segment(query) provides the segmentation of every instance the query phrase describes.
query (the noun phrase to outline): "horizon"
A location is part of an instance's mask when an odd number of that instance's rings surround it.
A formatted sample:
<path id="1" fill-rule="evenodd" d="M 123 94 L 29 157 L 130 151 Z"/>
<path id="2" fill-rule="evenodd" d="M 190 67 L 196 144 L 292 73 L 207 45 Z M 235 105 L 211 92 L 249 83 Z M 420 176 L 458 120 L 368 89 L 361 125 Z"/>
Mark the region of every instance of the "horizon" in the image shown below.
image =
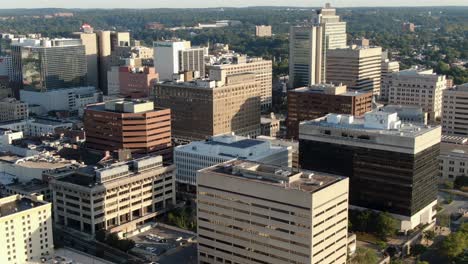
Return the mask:
<path id="1" fill-rule="evenodd" d="M 266 0 L 255 0 L 251 1 L 243 0 L 232 0 L 227 5 L 225 1 L 217 0 L 204 0 L 202 6 L 199 1 L 187 0 L 181 0 L 174 2 L 167 0 L 162 0 L 157 3 L 150 3 L 146 0 L 135 0 L 131 2 L 115 0 L 102 0 L 98 1 L 90 0 L 73 1 L 53 0 L 20 0 L 16 2 L 8 2 L 1 5 L 0 10 L 11 9 L 79 9 L 85 10 L 90 9 L 195 9 L 218 8 L 241 8 L 264 7 L 272 7 L 311 8 L 324 6 L 326 2 L 330 2 L 333 7 L 340 8 L 371 7 L 463 7 L 468 6 L 468 2 L 460 0 L 448 0 L 444 1 L 434 0 L 418 0 L 409 2 L 404 0 L 386 1 L 356 0 L 319 1 L 289 0 L 287 6 L 284 1 L 276 0 L 264 1 Z"/>

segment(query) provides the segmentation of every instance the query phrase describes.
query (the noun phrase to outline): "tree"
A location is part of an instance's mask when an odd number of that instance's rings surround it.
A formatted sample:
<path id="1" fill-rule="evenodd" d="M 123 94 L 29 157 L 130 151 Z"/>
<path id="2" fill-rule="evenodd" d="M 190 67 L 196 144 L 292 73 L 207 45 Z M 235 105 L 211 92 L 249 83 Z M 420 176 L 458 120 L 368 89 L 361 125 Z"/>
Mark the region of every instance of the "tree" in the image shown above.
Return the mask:
<path id="1" fill-rule="evenodd" d="M 451 234 L 443 241 L 440 249 L 442 253 L 443 254 L 451 259 L 452 259 L 458 256 L 463 253 L 466 248 L 468 248 L 468 234 L 463 232 L 457 232 Z"/>
<path id="2" fill-rule="evenodd" d="M 415 264 L 429 264 L 429 262 L 425 261 L 419 261 Z"/>
<path id="3" fill-rule="evenodd" d="M 421 244 L 418 244 L 411 247 L 411 255 L 416 256 L 418 256 L 425 252 L 427 249 L 427 247 Z"/>
<path id="4" fill-rule="evenodd" d="M 377 253 L 373 250 L 368 248 L 358 248 L 356 251 L 356 252 L 350 263 L 353 264 L 360 264 L 367 263 L 372 264 L 377 263 L 378 259 Z"/>
<path id="5" fill-rule="evenodd" d="M 466 176 L 457 176 L 454 181 L 454 188 L 459 189 L 461 189 L 465 187 L 468 187 L 468 177 Z"/>
<path id="6" fill-rule="evenodd" d="M 423 232 L 423 240 L 424 238 L 426 240 L 426 244 L 430 239 L 430 241 L 434 240 L 434 239 L 436 235 L 434 231 L 432 230 L 428 230 Z"/>
<path id="7" fill-rule="evenodd" d="M 376 243 L 380 250 L 384 251 L 388 246 L 389 245 L 385 242 L 383 241 L 379 241 Z"/>
<path id="8" fill-rule="evenodd" d="M 381 239 L 385 240 L 390 236 L 394 235 L 396 232 L 398 223 L 397 220 L 390 216 L 390 214 L 386 212 L 385 212 L 378 214 L 376 221 L 375 229 L 377 234 L 381 237 Z"/>
<path id="9" fill-rule="evenodd" d="M 96 231 L 95 235 L 95 239 L 100 242 L 105 242 L 106 238 L 106 231 L 102 229 L 101 229 L 97 231 Z"/>
<path id="10" fill-rule="evenodd" d="M 359 212 L 356 218 L 356 223 L 354 223 L 358 231 L 365 232 L 369 231 L 368 230 L 368 225 L 371 219 L 372 213 L 372 211 L 368 210 L 363 211 Z"/>

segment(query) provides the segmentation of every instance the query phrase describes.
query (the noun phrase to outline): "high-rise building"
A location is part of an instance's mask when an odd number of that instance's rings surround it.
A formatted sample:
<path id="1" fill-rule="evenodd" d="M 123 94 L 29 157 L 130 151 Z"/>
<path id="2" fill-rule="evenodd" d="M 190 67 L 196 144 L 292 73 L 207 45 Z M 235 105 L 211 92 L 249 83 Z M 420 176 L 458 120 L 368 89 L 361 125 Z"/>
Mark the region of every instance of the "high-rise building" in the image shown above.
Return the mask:
<path id="1" fill-rule="evenodd" d="M 269 25 L 257 25 L 256 28 L 256 34 L 254 34 L 258 37 L 271 37 L 272 35 L 272 27 Z"/>
<path id="2" fill-rule="evenodd" d="M 423 111 L 428 113 L 428 121 L 433 122 L 441 118 L 442 112 L 442 93 L 446 88 L 446 79 L 444 75 L 437 75 L 431 70 L 410 69 L 397 72 L 391 73 L 391 84 L 389 90 L 389 97 L 388 104 L 417 105 L 423 108 Z"/>
<path id="3" fill-rule="evenodd" d="M 2 228 L 2 234 L 0 237 L 0 263 L 9 263 L 13 264 L 28 263 L 40 263 L 42 257 L 53 254 L 54 248 L 53 239 L 51 203 L 45 202 L 42 195 L 34 195 L 28 196 L 14 195 L 6 197 L 0 199 L 0 224 Z"/>
<path id="4" fill-rule="evenodd" d="M 49 185 L 53 194 L 54 218 L 55 223 L 86 233 L 93 235 L 99 230 L 103 230 L 113 233 L 120 232 L 125 234 L 138 228 L 138 226 L 147 222 L 166 211 L 168 207 L 175 205 L 175 199 L 174 166 L 164 166 L 161 155 L 153 157 L 146 157 L 125 162 L 115 163 L 103 168 L 88 167 L 80 169 L 70 169 L 56 170 L 48 172 L 44 176 L 50 179 Z"/>
<path id="5" fill-rule="evenodd" d="M 207 49 L 202 47 L 192 47 L 190 41 L 174 40 L 169 40 L 165 41 L 157 41 L 153 43 L 154 51 L 154 64 L 160 76 L 160 79 L 164 81 L 169 81 L 173 80 L 174 74 L 191 71 L 202 77 L 205 77 L 205 71 L 204 58 L 207 54 Z"/>
<path id="6" fill-rule="evenodd" d="M 269 263 L 273 264 L 300 263 L 346 263 L 348 248 L 348 178 L 323 173 L 293 169 L 274 165 L 267 165 L 250 161 L 234 160 L 198 171 L 197 190 L 197 210 L 198 256 L 199 262 L 204 264 L 216 262 L 225 263 Z"/>
<path id="7" fill-rule="evenodd" d="M 260 82 L 261 87 L 261 101 L 262 111 L 271 108 L 272 104 L 272 60 L 265 60 L 260 58 L 237 55 L 230 59 L 220 56 L 218 60 L 208 67 L 210 78 L 217 81 L 220 81 L 225 78 L 224 73 L 226 76 L 247 73 L 254 73 L 258 82 Z"/>
<path id="8" fill-rule="evenodd" d="M 435 207 L 437 203 L 437 183 L 438 163 L 437 158 L 439 154 L 441 135 L 441 126 L 430 126 L 402 123 L 399 119 L 397 113 L 391 113 L 380 111 L 366 113 L 363 118 L 346 115 L 329 114 L 325 117 L 301 123 L 300 128 L 300 164 L 301 168 L 344 175 L 350 177 L 350 204 L 356 209 L 369 209 L 388 212 L 401 221 L 399 228 L 404 231 L 435 221 Z"/>
<path id="9" fill-rule="evenodd" d="M 321 78 L 322 82 L 328 81 L 326 72 L 327 68 L 327 55 L 329 50 L 341 48 L 346 48 L 347 42 L 346 26 L 346 22 L 340 21 L 340 17 L 336 14 L 336 9 L 332 7 L 328 2 L 324 7 L 316 11 L 313 21 L 316 25 L 322 26 L 322 37 L 321 39 L 323 43 L 321 51 L 322 53 L 321 74 Z"/>
<path id="10" fill-rule="evenodd" d="M 88 105 L 85 110 L 84 119 L 84 126 L 86 133 L 86 146 L 91 149 L 102 151 L 113 151 L 126 149 L 136 153 L 151 153 L 164 155 L 166 158 L 170 158 L 172 153 L 171 134 L 171 109 L 155 108 L 153 102 L 137 100 L 126 100 L 120 99 L 98 104 Z"/>
<path id="11" fill-rule="evenodd" d="M 28 110 L 28 104 L 17 100 L 13 98 L 6 98 L 0 101 L 0 122 L 15 120 L 27 119 L 29 115 Z"/>
<path id="12" fill-rule="evenodd" d="M 244 159 L 252 161 L 256 161 L 268 164 L 290 167 L 292 166 L 292 148 L 273 146 L 267 141 L 256 140 L 229 134 L 223 135 L 215 136 L 206 141 L 194 141 L 189 144 L 179 146 L 174 149 L 174 161 L 177 169 L 176 176 L 177 183 L 192 185 L 196 185 L 196 177 L 197 171 L 223 162 L 231 160 L 235 157 L 240 159 Z"/>
<path id="13" fill-rule="evenodd" d="M 297 88 L 288 92 L 288 114 L 286 122 L 287 128 L 287 137 L 298 139 L 299 133 L 299 123 L 303 121 L 310 120 L 325 116 L 329 113 L 347 114 L 360 116 L 372 110 L 372 93 L 360 91 L 348 91 L 346 86 L 342 85 L 338 86 L 331 84 L 323 84 L 307 87 Z"/>
<path id="14" fill-rule="evenodd" d="M 377 95 L 380 93 L 381 71 L 381 63 L 382 51 L 381 47 L 365 47 L 351 46 L 347 48 L 328 50 L 326 59 L 327 63 L 326 67 L 327 71 L 326 78 L 327 82 L 331 82 L 336 84 L 341 83 L 348 86 L 348 88 L 355 90 L 373 91 L 373 94 Z"/>
<path id="15" fill-rule="evenodd" d="M 307 25 L 301 26 L 294 26 L 290 28 L 289 41 L 289 88 L 294 88 L 312 85 L 315 84 L 319 84 L 325 81 L 324 76 L 325 76 L 323 64 L 323 29 L 321 26 Z"/>
<path id="16" fill-rule="evenodd" d="M 85 48 L 80 39 L 20 39 L 12 44 L 12 55 L 13 81 L 17 84 L 17 87 L 35 91 L 44 91 L 74 87 L 82 87 L 87 85 L 87 62 Z M 15 95 L 19 96 L 19 90 L 17 90 Z"/>
<path id="17" fill-rule="evenodd" d="M 97 88 L 99 88 L 99 65 L 98 61 L 99 51 L 97 35 L 93 31 L 92 27 L 88 24 L 83 24 L 81 28 L 83 32 L 77 32 L 73 34 L 78 36 L 81 40 L 85 48 L 86 59 L 87 61 L 88 84 Z"/>
<path id="18" fill-rule="evenodd" d="M 162 107 L 170 108 L 172 116 L 172 130 L 173 136 L 176 140 L 183 141 L 204 140 L 215 135 L 224 134 L 233 132 L 238 135 L 243 136 L 256 136 L 260 134 L 260 83 L 258 82 L 255 74 L 250 73 L 248 74 L 240 74 L 227 76 L 220 81 L 198 79 L 188 82 L 173 82 L 157 83 L 155 90 L 155 103 Z"/>
<path id="19" fill-rule="evenodd" d="M 442 125 L 442 129 L 444 134 L 458 135 L 468 135 L 468 109 L 466 106 L 468 103 L 468 83 L 462 85 L 458 85 L 451 88 L 443 91 L 443 102 Z"/>
<path id="20" fill-rule="evenodd" d="M 392 84 L 392 73 L 397 72 L 401 69 L 400 68 L 399 62 L 395 61 L 391 61 L 387 59 L 383 59 L 381 63 L 381 84 L 380 91 L 379 100 L 386 102 L 388 101 L 389 97 L 389 93 L 390 87 Z"/>

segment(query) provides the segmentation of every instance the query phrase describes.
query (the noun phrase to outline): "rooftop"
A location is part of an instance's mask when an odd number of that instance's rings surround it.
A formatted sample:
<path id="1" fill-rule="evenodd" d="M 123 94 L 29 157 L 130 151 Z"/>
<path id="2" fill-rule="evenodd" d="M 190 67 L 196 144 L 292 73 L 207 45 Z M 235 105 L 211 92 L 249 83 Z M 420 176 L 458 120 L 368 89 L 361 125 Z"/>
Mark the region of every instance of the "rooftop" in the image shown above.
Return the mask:
<path id="1" fill-rule="evenodd" d="M 268 165 L 255 162 L 238 160 L 233 160 L 210 167 L 201 171 L 218 174 L 229 177 L 234 177 L 239 179 L 258 183 L 271 185 L 286 189 L 297 190 L 304 192 L 313 193 L 318 191 L 345 178 L 340 176 L 329 174 L 302 170 L 298 170 L 291 168 L 272 165 Z"/>
<path id="2" fill-rule="evenodd" d="M 358 96 L 372 93 L 369 91 L 363 91 L 347 90 L 347 88 L 345 85 L 323 84 L 316 84 L 318 85 L 314 85 L 307 87 L 303 87 L 292 90 L 292 92 L 302 93 L 321 94 L 327 94 L 343 96 Z"/>
<path id="3" fill-rule="evenodd" d="M 101 103 L 89 105 L 85 108 L 92 110 L 105 112 L 126 113 L 145 113 L 155 111 L 154 104 L 152 101 L 136 99 L 118 99 L 116 100 L 112 100 Z"/>
<path id="4" fill-rule="evenodd" d="M 10 189 L 11 190 L 18 190 L 23 191 L 28 193 L 32 193 L 38 191 L 49 188 L 48 187 L 48 183 L 42 181 L 38 179 L 34 179 L 26 183 L 15 183 L 7 185 L 6 188 Z"/>
<path id="5" fill-rule="evenodd" d="M 447 143 L 444 142 L 440 144 L 440 153 L 441 155 L 452 156 L 464 157 L 468 157 L 468 145 L 461 144 Z"/>
<path id="6" fill-rule="evenodd" d="M 353 130 L 365 131 L 369 133 L 385 135 L 391 135 L 403 137 L 417 137 L 439 127 L 435 126 L 430 126 L 419 124 L 403 123 L 399 120 L 397 112 L 372 111 L 365 114 L 364 117 L 355 117 L 351 115 L 329 114 L 327 116 L 310 121 L 301 122 L 301 126 L 316 126 L 324 128 L 331 128 Z"/>
<path id="7" fill-rule="evenodd" d="M 0 200 L 0 217 L 4 217 L 9 215 L 28 210 L 35 207 L 43 205 L 45 203 L 36 201 L 26 197 L 15 196 L 11 196 L 1 199 Z M 17 198 L 15 199 L 13 201 L 13 198 Z"/>

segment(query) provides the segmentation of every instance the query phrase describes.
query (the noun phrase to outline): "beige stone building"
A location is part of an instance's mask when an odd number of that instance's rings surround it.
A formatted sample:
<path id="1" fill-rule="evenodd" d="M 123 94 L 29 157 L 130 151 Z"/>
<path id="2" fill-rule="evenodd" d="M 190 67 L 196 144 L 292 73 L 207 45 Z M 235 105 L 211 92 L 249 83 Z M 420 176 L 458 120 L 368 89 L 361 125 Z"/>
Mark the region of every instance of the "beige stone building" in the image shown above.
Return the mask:
<path id="1" fill-rule="evenodd" d="M 381 47 L 373 47 L 351 46 L 347 48 L 330 50 L 327 51 L 326 77 L 326 81 L 330 83 L 346 85 L 349 89 L 367 91 L 373 91 L 374 94 L 380 94 L 381 68 L 381 61 L 382 51 Z"/>
<path id="2" fill-rule="evenodd" d="M 455 86 L 453 88 L 447 89 L 443 91 L 443 103 L 442 124 L 443 134 L 460 135 L 468 135 L 468 93 L 468 82 L 467 84 Z"/>
<path id="3" fill-rule="evenodd" d="M 199 171 L 197 184 L 198 248 L 199 263 L 267 263 L 271 264 L 290 263 L 346 263 L 348 238 L 348 178 L 327 174 L 304 171 L 246 161 L 233 160 Z"/>
<path id="4" fill-rule="evenodd" d="M 446 79 L 444 75 L 437 75 L 431 70 L 410 69 L 392 73 L 391 80 L 391 85 L 389 89 L 389 97 L 388 104 L 415 105 L 422 107 L 423 111 L 428 113 L 428 118 L 429 122 L 433 122 L 441 118 L 442 112 L 442 93 L 446 88 Z"/>
<path id="5" fill-rule="evenodd" d="M 381 63 L 381 85 L 379 97 L 379 100 L 386 102 L 388 101 L 390 87 L 392 83 L 392 73 L 397 72 L 401 69 L 400 68 L 399 62 L 395 61 L 391 61 L 387 59 L 383 59 Z"/>
<path id="6" fill-rule="evenodd" d="M 440 154 L 438 158 L 439 162 L 439 174 L 438 174 L 440 182 L 450 181 L 454 181 L 457 176 L 468 176 L 468 145 L 464 144 L 459 144 L 449 143 L 443 142 L 445 143 L 441 143 L 440 150 Z"/>
<path id="7" fill-rule="evenodd" d="M 0 122 L 7 121 L 15 120 L 26 119 L 29 117 L 28 108 L 28 104 L 17 100 L 13 98 L 6 98 L 0 101 Z"/>
<path id="8" fill-rule="evenodd" d="M 209 71 L 209 76 L 213 79 L 220 82 L 223 77 L 221 72 L 224 71 L 226 76 L 238 74 L 249 73 L 254 73 L 256 76 L 256 80 L 260 83 L 261 101 L 262 111 L 271 108 L 272 104 L 272 60 L 265 60 L 261 58 L 252 58 L 244 56 L 237 56 L 229 63 L 217 63 L 208 67 Z"/>
<path id="9" fill-rule="evenodd" d="M 96 231 L 103 229 L 112 233 L 116 232 L 125 234 L 134 230 L 139 226 L 149 221 L 153 221 L 156 216 L 166 211 L 167 208 L 175 204 L 175 166 L 163 166 L 162 156 L 154 156 L 113 164 L 107 167 L 96 169 L 92 167 L 78 170 L 56 170 L 44 175 L 50 179 L 50 187 L 53 194 L 54 216 L 55 223 L 86 233 L 94 235 Z"/>
<path id="10" fill-rule="evenodd" d="M 289 88 L 294 88 L 308 86 L 322 83 L 325 79 L 325 69 L 323 65 L 324 56 L 323 51 L 323 29 L 321 26 L 307 25 L 301 26 L 294 26 L 290 28 L 289 39 Z"/>
<path id="11" fill-rule="evenodd" d="M 256 136 L 260 134 L 260 83 L 258 82 L 255 74 L 240 74 L 227 76 L 223 73 L 222 81 L 206 80 L 199 79 L 188 82 L 167 82 L 157 84 L 155 90 L 155 102 L 158 106 L 171 109 L 172 121 L 172 135 L 176 140 L 183 141 L 204 140 L 212 136 L 222 134 L 234 132 L 236 135 L 245 136 Z"/>
<path id="12" fill-rule="evenodd" d="M 42 195 L 33 195 L 31 196 L 13 195 L 0 199 L 0 226 L 2 230 L 0 238 L 0 263 L 11 264 L 36 263 L 40 262 L 40 258 L 48 255 L 54 252 L 51 207 L 51 203 L 45 202 Z"/>
<path id="13" fill-rule="evenodd" d="M 256 28 L 256 36 L 259 37 L 271 37 L 272 35 L 272 27 L 268 25 L 257 25 Z"/>

